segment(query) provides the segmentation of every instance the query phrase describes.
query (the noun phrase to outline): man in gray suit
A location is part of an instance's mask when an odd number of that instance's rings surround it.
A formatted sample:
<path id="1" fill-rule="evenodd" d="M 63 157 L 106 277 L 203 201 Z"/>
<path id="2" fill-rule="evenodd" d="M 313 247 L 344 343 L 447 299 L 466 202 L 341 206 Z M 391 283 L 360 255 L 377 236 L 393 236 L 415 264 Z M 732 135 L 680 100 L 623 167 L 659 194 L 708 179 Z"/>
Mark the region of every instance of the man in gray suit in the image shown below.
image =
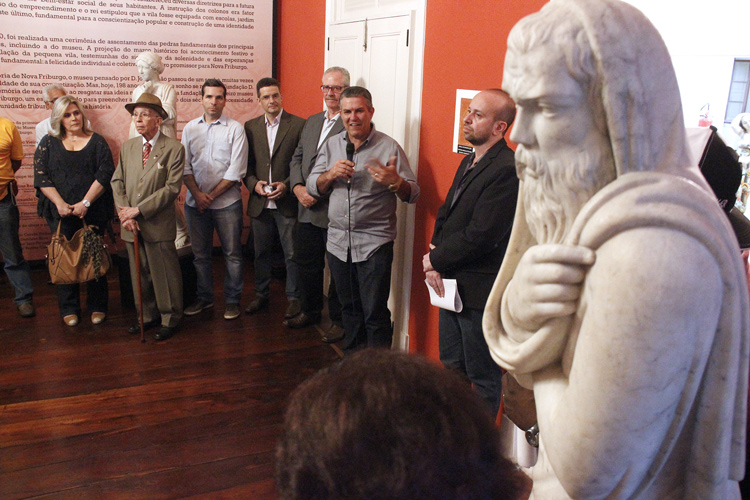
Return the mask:
<path id="1" fill-rule="evenodd" d="M 324 300 L 323 288 L 328 221 L 328 198 L 317 199 L 308 193 L 305 186 L 307 178 L 316 161 L 319 149 L 328 138 L 340 133 L 344 129 L 340 114 L 339 98 L 342 91 L 350 85 L 350 74 L 346 69 L 339 67 L 331 67 L 323 73 L 321 89 L 323 93 L 326 110 L 309 117 L 302 131 L 300 141 L 295 151 L 290 167 L 290 179 L 293 191 L 299 202 L 297 230 L 294 245 L 294 257 L 299 273 L 300 303 L 302 312 L 297 316 L 285 322 L 286 327 L 299 328 L 319 323 Z M 333 323 L 330 330 L 322 339 L 327 342 L 335 342 L 343 339 L 343 330 L 341 322 L 341 307 L 336 295 L 334 283 L 332 279 L 328 294 L 329 315 Z"/>
<path id="2" fill-rule="evenodd" d="M 256 296 L 244 311 L 249 315 L 268 307 L 272 265 L 272 251 L 277 232 L 283 249 L 287 271 L 286 284 L 286 294 L 289 302 L 284 318 L 291 319 L 300 313 L 296 266 L 293 261 L 293 233 L 297 218 L 297 200 L 290 191 L 290 162 L 298 143 L 305 120 L 283 110 L 280 83 L 274 78 L 261 78 L 257 84 L 257 95 L 265 114 L 246 122 L 244 126 L 249 146 L 247 173 L 244 182 L 250 193 L 247 213 L 251 216 L 255 255 L 255 286 Z"/>
<path id="3" fill-rule="evenodd" d="M 154 338 L 158 341 L 165 340 L 173 336 L 183 313 L 182 278 L 174 241 L 176 236 L 175 221 L 175 201 L 182 187 L 185 154 L 181 142 L 159 133 L 161 122 L 168 117 L 159 98 L 151 94 L 143 93 L 136 102 L 125 106 L 133 117 L 139 135 L 125 142 L 120 150 L 119 163 L 111 181 L 116 206 L 121 224 L 121 235 L 127 246 L 134 294 L 137 294 L 137 277 L 133 239 L 135 231 L 139 231 L 141 280 L 144 328 L 149 329 L 162 325 Z M 129 333 L 139 333 L 140 325 L 129 327 Z"/>

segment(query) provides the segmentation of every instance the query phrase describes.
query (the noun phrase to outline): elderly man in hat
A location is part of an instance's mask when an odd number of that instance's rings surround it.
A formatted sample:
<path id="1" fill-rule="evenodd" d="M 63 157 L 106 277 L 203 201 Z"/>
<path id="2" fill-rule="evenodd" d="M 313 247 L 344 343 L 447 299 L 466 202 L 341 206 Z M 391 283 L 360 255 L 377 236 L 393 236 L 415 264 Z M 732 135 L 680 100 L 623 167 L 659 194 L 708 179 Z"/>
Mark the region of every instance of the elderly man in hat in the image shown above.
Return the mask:
<path id="1" fill-rule="evenodd" d="M 127 243 L 133 289 L 137 290 L 137 278 L 133 240 L 135 231 L 140 232 L 140 267 L 144 329 L 160 327 L 155 336 L 156 341 L 165 340 L 173 336 L 183 313 L 182 283 L 178 257 L 175 247 L 175 201 L 181 189 L 184 165 L 184 148 L 180 142 L 160 133 L 160 124 L 168 116 L 159 98 L 151 94 L 144 93 L 136 101 L 125 106 L 131 114 L 139 135 L 125 142 L 120 150 L 119 163 L 111 182 L 122 231 L 122 239 Z M 140 325 L 129 327 L 129 333 L 139 333 Z"/>

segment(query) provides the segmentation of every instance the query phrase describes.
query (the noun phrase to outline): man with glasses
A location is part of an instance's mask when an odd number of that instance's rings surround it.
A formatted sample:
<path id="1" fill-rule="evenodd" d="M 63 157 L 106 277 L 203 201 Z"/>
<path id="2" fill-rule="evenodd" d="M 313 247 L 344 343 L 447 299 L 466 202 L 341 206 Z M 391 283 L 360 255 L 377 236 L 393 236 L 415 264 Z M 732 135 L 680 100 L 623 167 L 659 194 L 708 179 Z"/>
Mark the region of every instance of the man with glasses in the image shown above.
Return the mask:
<path id="1" fill-rule="evenodd" d="M 168 116 L 159 98 L 152 94 L 143 93 L 136 102 L 124 106 L 132 115 L 139 135 L 125 142 L 120 150 L 119 163 L 111 181 L 115 203 L 121 224 L 121 237 L 126 243 L 135 298 L 137 303 L 138 277 L 135 264 L 134 232 L 139 231 L 140 255 L 140 267 L 144 329 L 150 329 L 162 325 L 154 337 L 158 342 L 174 336 L 183 312 L 182 275 L 174 242 L 176 234 L 175 219 L 175 201 L 182 188 L 185 152 L 181 142 L 160 133 L 160 125 Z M 136 324 L 127 329 L 130 334 L 140 333 L 140 324 Z"/>
<path id="2" fill-rule="evenodd" d="M 303 129 L 290 166 L 290 183 L 299 203 L 298 210 L 298 222 L 294 248 L 294 259 L 297 264 L 299 275 L 301 314 L 285 322 L 286 327 L 299 328 L 319 323 L 324 300 L 324 275 L 328 222 L 328 198 L 317 199 L 308 193 L 305 184 L 317 158 L 318 152 L 323 144 L 331 137 L 343 131 L 344 127 L 340 115 L 339 99 L 342 91 L 350 85 L 350 73 L 342 67 L 331 67 L 324 72 L 321 86 L 326 110 L 309 117 Z M 332 279 L 328 294 L 328 304 L 329 316 L 332 321 L 331 330 L 322 338 L 326 342 L 337 342 L 343 338 L 343 330 L 341 320 L 341 307 L 337 297 L 333 280 Z"/>

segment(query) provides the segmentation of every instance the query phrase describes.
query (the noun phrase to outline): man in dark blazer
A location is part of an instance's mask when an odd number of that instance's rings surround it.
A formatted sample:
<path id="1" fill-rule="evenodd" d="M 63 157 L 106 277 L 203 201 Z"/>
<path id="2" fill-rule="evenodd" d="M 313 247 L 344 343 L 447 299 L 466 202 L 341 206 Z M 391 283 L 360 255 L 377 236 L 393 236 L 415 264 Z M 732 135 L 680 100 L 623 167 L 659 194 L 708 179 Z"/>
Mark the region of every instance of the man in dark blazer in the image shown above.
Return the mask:
<path id="1" fill-rule="evenodd" d="M 482 331 L 482 318 L 485 304 L 505 254 L 515 213 L 519 185 L 515 168 L 514 154 L 504 139 L 504 134 L 515 118 L 515 104 L 505 92 L 493 89 L 481 92 L 472 100 L 463 123 L 464 136 L 474 147 L 474 152 L 461 162 L 445 202 L 438 212 L 429 252 L 422 258 L 428 284 L 442 296 L 444 292 L 442 278 L 456 279 L 464 310 L 457 313 L 441 308 L 439 318 L 439 352 L 441 360 L 445 366 L 465 373 L 496 416 L 499 407 L 501 392 L 501 370 L 491 356 Z"/>
<path id="2" fill-rule="evenodd" d="M 121 235 L 127 246 L 135 300 L 138 304 L 133 231 L 139 231 L 141 279 L 144 327 L 148 329 L 161 325 L 155 336 L 156 341 L 165 340 L 173 336 L 183 313 L 182 277 L 175 245 L 175 202 L 181 190 L 184 165 L 184 148 L 180 142 L 159 132 L 160 124 L 168 116 L 161 103 L 160 99 L 152 94 L 143 93 L 136 102 L 124 106 L 132 115 L 139 135 L 125 142 L 120 150 L 118 166 L 111 180 L 116 207 L 121 224 Z M 141 326 L 137 324 L 129 328 L 129 333 L 138 333 Z"/>
<path id="3" fill-rule="evenodd" d="M 280 239 L 285 259 L 287 273 L 286 282 L 286 294 L 289 302 L 284 318 L 291 319 L 300 313 L 299 294 L 296 266 L 293 261 L 293 237 L 297 216 L 297 200 L 291 191 L 290 182 L 290 163 L 306 120 L 283 111 L 280 83 L 274 78 L 262 78 L 257 85 L 257 95 L 265 114 L 246 122 L 244 126 L 249 144 L 248 165 L 244 182 L 250 193 L 247 213 L 252 217 L 255 258 L 255 286 L 256 296 L 244 311 L 248 314 L 253 314 L 267 307 L 269 303 L 269 290 L 272 268 L 272 253 L 276 232 Z"/>
<path id="4" fill-rule="evenodd" d="M 294 242 L 294 259 L 299 273 L 300 303 L 302 312 L 294 318 L 285 321 L 285 325 L 291 328 L 300 328 L 320 322 L 324 302 L 324 275 L 328 220 L 328 198 L 317 199 L 308 193 L 305 185 L 310 172 L 316 161 L 320 148 L 328 138 L 342 132 L 344 128 L 340 115 L 339 99 L 342 91 L 350 85 L 350 75 L 346 69 L 339 67 L 331 67 L 323 73 L 321 89 L 323 93 L 326 110 L 309 117 L 303 129 L 290 166 L 290 181 L 294 194 L 299 202 L 297 229 Z M 328 295 L 329 315 L 332 321 L 331 330 L 322 338 L 326 342 L 335 342 L 343 339 L 343 329 L 341 321 L 341 307 L 336 295 L 334 283 L 331 279 Z"/>

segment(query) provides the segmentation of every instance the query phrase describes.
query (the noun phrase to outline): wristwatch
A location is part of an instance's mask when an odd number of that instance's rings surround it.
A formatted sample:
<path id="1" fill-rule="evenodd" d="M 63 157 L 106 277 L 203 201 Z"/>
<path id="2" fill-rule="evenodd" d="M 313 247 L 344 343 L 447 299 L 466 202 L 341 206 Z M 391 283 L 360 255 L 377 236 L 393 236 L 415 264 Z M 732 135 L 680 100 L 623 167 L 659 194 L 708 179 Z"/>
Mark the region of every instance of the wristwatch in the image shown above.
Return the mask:
<path id="1" fill-rule="evenodd" d="M 403 181 L 403 178 L 399 177 L 399 180 L 395 183 L 389 185 L 388 188 L 392 193 L 397 193 L 398 190 Z"/>
<path id="2" fill-rule="evenodd" d="M 90 208 L 91 203 L 87 200 L 85 198 L 82 202 L 83 206 L 88 209 L 89 208 Z"/>

